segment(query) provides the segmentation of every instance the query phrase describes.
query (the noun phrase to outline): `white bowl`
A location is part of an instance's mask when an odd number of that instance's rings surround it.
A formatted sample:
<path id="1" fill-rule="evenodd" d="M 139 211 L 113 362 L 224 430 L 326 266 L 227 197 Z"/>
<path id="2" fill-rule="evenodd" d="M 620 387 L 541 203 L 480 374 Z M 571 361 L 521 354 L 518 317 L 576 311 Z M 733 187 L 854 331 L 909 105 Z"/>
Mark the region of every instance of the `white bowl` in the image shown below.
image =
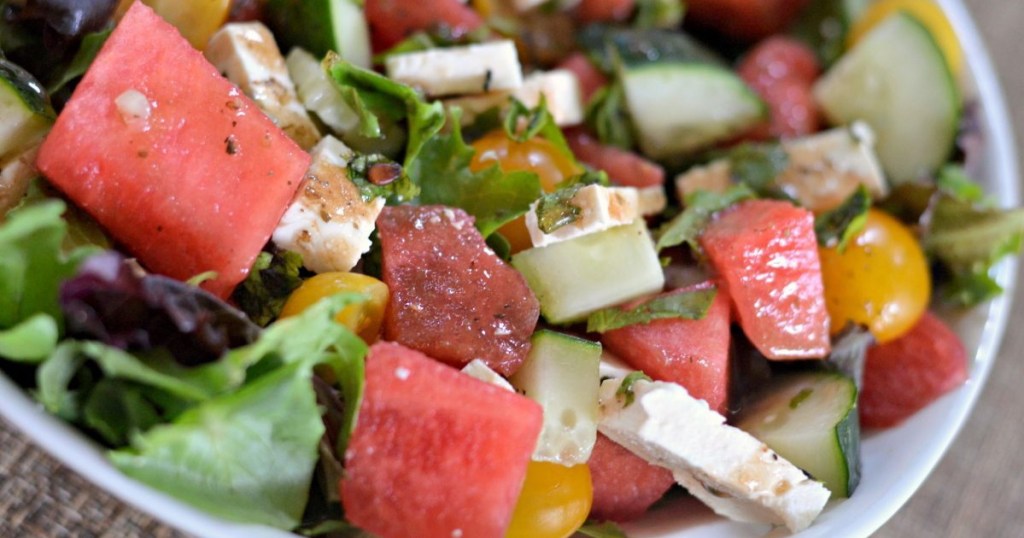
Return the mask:
<path id="1" fill-rule="evenodd" d="M 1017 261 L 1010 260 L 998 266 L 997 280 L 1007 289 L 1003 296 L 987 305 L 951 320 L 969 350 L 974 350 L 970 380 L 897 428 L 867 434 L 862 441 L 863 467 L 861 484 L 851 499 L 831 503 L 813 526 L 796 536 L 803 538 L 848 536 L 865 538 L 877 529 L 909 499 L 940 460 L 964 422 L 979 395 L 992 366 L 1009 314 Z M 17 386 L 0 373 L 0 413 L 52 455 L 106 491 L 177 528 L 206 538 L 292 538 L 296 535 L 265 527 L 239 524 L 218 519 L 120 474 L 105 458 L 100 447 L 64 423 L 46 413 Z M 968 63 L 967 86 L 981 104 L 981 124 L 985 135 L 984 162 L 979 178 L 988 192 L 1008 206 L 1019 204 L 1018 176 L 1009 117 L 992 65 L 969 14 L 960 0 L 937 0 L 948 14 L 961 39 Z M 630 538 L 703 538 L 784 536 L 789 533 L 764 526 L 734 523 L 719 518 L 689 499 L 661 504 L 641 522 L 625 526 Z"/>

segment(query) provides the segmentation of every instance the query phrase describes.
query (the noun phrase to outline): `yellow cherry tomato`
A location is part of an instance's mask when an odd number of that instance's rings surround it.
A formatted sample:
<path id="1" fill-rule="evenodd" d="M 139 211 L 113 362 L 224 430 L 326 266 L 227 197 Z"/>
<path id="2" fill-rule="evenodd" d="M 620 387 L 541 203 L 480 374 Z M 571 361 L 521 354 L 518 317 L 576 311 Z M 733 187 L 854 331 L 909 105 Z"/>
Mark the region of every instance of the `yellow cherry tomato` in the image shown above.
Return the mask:
<path id="1" fill-rule="evenodd" d="M 888 342 L 906 333 L 924 313 L 929 303 L 931 288 L 929 268 L 923 250 L 911 231 L 893 217 L 879 210 L 872 209 L 868 214 L 864 228 L 847 244 L 843 253 L 834 247 L 819 249 L 826 304 L 830 316 L 833 335 L 842 330 L 849 322 L 865 325 L 880 343 Z"/>
<path id="2" fill-rule="evenodd" d="M 557 184 L 582 172 L 576 163 L 546 139 L 536 137 L 520 142 L 510 139 L 502 129 L 489 133 L 472 144 L 475 152 L 470 164 L 470 170 L 480 171 L 496 164 L 505 172 L 520 171 L 534 172 L 539 176 L 542 188 L 546 192 L 552 192 Z M 510 242 L 513 253 L 530 248 L 532 244 L 522 216 L 521 217 L 503 226 L 498 231 Z"/>
<path id="3" fill-rule="evenodd" d="M 166 20 L 176 27 L 187 40 L 197 49 L 204 50 L 210 38 L 226 21 L 230 10 L 231 0 L 142 0 L 142 2 L 152 8 Z M 130 7 L 134 0 L 121 0 L 115 13 L 118 18 Z"/>
<path id="4" fill-rule="evenodd" d="M 593 499 L 593 490 L 589 468 L 584 463 L 570 467 L 548 462 L 530 461 L 525 481 L 505 538 L 568 538 L 586 521 Z"/>
<path id="5" fill-rule="evenodd" d="M 342 272 L 329 272 L 319 274 L 307 280 L 289 296 L 280 314 L 281 318 L 297 315 L 323 298 L 342 292 L 353 292 L 365 294 L 369 299 L 364 302 L 349 305 L 340 311 L 335 319 L 358 335 L 369 345 L 379 339 L 385 310 L 389 296 L 388 286 L 379 280 L 363 274 Z"/>
<path id="6" fill-rule="evenodd" d="M 939 6 L 934 0 L 877 0 L 871 4 L 857 20 L 848 34 L 846 42 L 847 49 L 851 48 L 880 23 L 895 12 L 904 12 L 912 16 L 926 27 L 941 50 L 951 71 L 956 75 L 960 74 L 963 64 L 963 53 L 954 29 Z"/>

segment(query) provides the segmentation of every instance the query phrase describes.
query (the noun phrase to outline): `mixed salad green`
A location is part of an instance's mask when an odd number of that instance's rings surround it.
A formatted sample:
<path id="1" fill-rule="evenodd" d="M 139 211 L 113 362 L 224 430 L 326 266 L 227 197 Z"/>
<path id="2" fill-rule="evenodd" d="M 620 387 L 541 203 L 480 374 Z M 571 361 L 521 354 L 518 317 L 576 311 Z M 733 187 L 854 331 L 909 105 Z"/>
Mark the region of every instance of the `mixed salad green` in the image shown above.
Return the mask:
<path id="1" fill-rule="evenodd" d="M 1021 250 L 1024 210 L 1000 208 L 969 178 L 976 164 L 976 103 L 963 102 L 960 49 L 940 10 L 928 0 L 726 2 L 721 0 L 472 0 L 365 0 L 141 1 L 185 35 L 154 33 L 152 47 L 131 39 L 152 24 L 148 9 L 127 1 L 5 0 L 0 8 L 0 368 L 49 411 L 101 444 L 121 472 L 218 516 L 312 535 L 457 536 L 454 530 L 412 520 L 417 507 L 365 516 L 378 499 L 352 499 L 350 477 L 358 474 L 390 500 L 398 484 L 374 484 L 369 436 L 379 435 L 383 388 L 367 386 L 376 356 L 426 355 L 516 393 L 499 396 L 538 402 L 537 448 L 519 456 L 507 509 L 495 519 L 504 536 L 623 536 L 616 522 L 636 519 L 678 482 L 723 516 L 802 529 L 828 498 L 854 495 L 859 475 L 859 428 L 895 425 L 965 379 L 968 366 L 961 343 L 928 309 L 937 302 L 969 309 L 1002 293 L 992 274 L 996 262 Z M 803 507 L 737 492 L 707 464 L 700 445 L 630 425 L 630 416 L 655 398 L 703 400 L 684 421 L 710 424 L 699 435 L 763 449 L 802 479 L 782 489 L 821 488 Z M 266 180 L 286 194 L 278 204 L 262 185 L 194 195 L 172 190 L 199 146 L 219 148 L 211 171 L 229 176 L 240 159 L 253 169 L 306 159 L 307 175 Z M 236 84 L 225 97 L 235 119 L 201 117 L 148 84 L 211 76 Z M 183 114 L 174 145 L 113 157 L 105 146 L 54 147 L 73 127 L 129 141 L 168 127 L 154 120 L 166 111 Z M 138 56 L 205 47 L 206 59 L 156 74 L 123 73 L 133 86 L 108 95 L 102 73 L 119 73 L 114 59 L 136 44 Z M 143 197 L 154 191 L 184 200 L 180 213 L 226 236 L 205 243 L 187 226 L 167 229 L 163 206 Z M 231 242 L 235 233 L 261 247 L 226 259 L 200 245 Z M 276 211 L 267 230 L 226 208 L 256 203 Z M 76 104 L 97 94 L 113 104 L 112 123 L 90 123 L 97 107 Z M 113 203 L 82 195 L 84 185 L 130 193 Z M 265 134 L 267 153 L 259 153 L 228 125 Z M 176 152 L 186 157 L 164 169 L 136 163 Z M 456 444 L 421 447 L 431 457 L 462 449 Z M 204 270 L 175 274 L 186 258 Z M 177 135 L 198 124 L 201 141 Z M 451 506 L 473 522 L 474 506 Z M 901 383 L 930 373 L 933 383 Z"/>

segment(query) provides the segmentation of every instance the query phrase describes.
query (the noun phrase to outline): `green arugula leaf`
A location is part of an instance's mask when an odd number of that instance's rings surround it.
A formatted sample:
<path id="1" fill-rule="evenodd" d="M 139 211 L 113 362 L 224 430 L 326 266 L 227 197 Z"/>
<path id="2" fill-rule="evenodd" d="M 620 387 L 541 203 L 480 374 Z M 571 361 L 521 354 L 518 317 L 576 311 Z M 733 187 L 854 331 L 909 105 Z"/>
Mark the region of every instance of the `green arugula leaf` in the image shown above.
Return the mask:
<path id="1" fill-rule="evenodd" d="M 598 90 L 591 98 L 586 107 L 585 114 L 585 121 L 587 125 L 597 136 L 600 143 L 625 149 L 629 149 L 635 146 L 636 140 L 631 118 L 627 110 L 623 86 L 620 79 L 616 78 L 612 82 Z"/>
<path id="2" fill-rule="evenodd" d="M 638 0 L 636 8 L 637 12 L 633 23 L 636 28 L 664 28 L 669 29 L 677 27 L 681 24 L 685 14 L 686 6 L 683 0 Z"/>
<path id="3" fill-rule="evenodd" d="M 47 90 L 50 95 L 55 94 L 72 81 L 82 76 L 90 66 L 111 33 L 111 29 L 85 34 L 77 51 L 69 64 L 49 86 Z"/>
<path id="4" fill-rule="evenodd" d="M 698 191 L 688 198 L 684 210 L 671 220 L 660 227 L 656 234 L 657 238 L 656 247 L 659 251 L 686 243 L 696 252 L 700 248 L 696 241 L 698 237 L 713 214 L 742 201 L 758 197 L 745 183 L 731 187 L 726 193 L 716 193 L 705 191 Z"/>
<path id="5" fill-rule="evenodd" d="M 871 206 L 871 198 L 866 188 L 862 185 L 838 207 L 815 218 L 815 231 L 819 245 L 823 247 L 836 247 L 840 253 L 844 251 L 848 242 L 862 229 L 866 221 L 868 211 Z"/>
<path id="6" fill-rule="evenodd" d="M 539 177 L 533 172 L 503 172 L 497 164 L 478 173 L 468 169 L 475 150 L 464 142 L 459 125 L 459 112 L 453 110 L 452 133 L 445 135 L 438 135 L 428 141 L 423 148 L 421 156 L 406 170 L 421 189 L 420 202 L 424 204 L 437 204 L 461 208 L 476 217 L 476 226 L 485 238 L 502 225 L 525 213 L 529 205 L 542 194 Z"/>
<path id="7" fill-rule="evenodd" d="M 652 381 L 651 378 L 641 371 L 633 371 L 624 378 L 616 392 L 616 398 L 623 402 L 623 408 L 633 404 L 635 400 L 635 394 L 633 390 L 633 386 L 638 380 Z"/>
<path id="8" fill-rule="evenodd" d="M 301 255 L 290 251 L 278 251 L 274 252 L 260 252 L 246 279 L 237 287 L 232 296 L 233 301 L 258 325 L 265 326 L 278 316 L 288 297 L 302 282 L 300 272 L 303 265 Z"/>
<path id="9" fill-rule="evenodd" d="M 428 103 L 412 88 L 372 71 L 347 63 L 333 52 L 328 54 L 324 61 L 325 68 L 346 101 L 360 117 L 363 135 L 369 137 L 381 137 L 381 130 L 378 116 L 382 115 L 393 120 L 404 118 L 408 121 L 408 138 L 403 165 L 407 170 L 416 159 L 424 145 L 438 133 L 445 123 L 444 109 L 440 102 Z"/>
<path id="10" fill-rule="evenodd" d="M 602 309 L 590 315 L 587 320 L 587 331 L 601 333 L 636 324 L 647 324 L 658 319 L 682 319 L 697 320 L 705 317 L 717 294 L 717 288 L 709 287 L 659 296 L 626 310 L 616 307 Z"/>
<path id="11" fill-rule="evenodd" d="M 589 521 L 577 530 L 577 533 L 592 538 L 628 538 L 625 532 L 613 522 L 602 522 L 600 523 Z"/>

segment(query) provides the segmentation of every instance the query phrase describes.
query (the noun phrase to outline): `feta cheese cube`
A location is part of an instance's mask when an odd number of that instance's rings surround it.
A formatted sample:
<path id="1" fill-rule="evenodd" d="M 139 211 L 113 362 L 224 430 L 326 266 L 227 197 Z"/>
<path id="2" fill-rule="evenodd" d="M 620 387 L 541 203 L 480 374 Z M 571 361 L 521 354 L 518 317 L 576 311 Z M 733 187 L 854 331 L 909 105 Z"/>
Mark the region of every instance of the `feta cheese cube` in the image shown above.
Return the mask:
<path id="1" fill-rule="evenodd" d="M 468 363 L 462 368 L 461 372 L 482 381 L 513 392 L 515 391 L 512 385 L 503 377 L 488 366 L 485 362 L 480 359 L 474 359 Z"/>
<path id="2" fill-rule="evenodd" d="M 525 222 L 534 247 L 541 247 L 580 236 L 598 232 L 614 227 L 631 223 L 639 217 L 639 198 L 637 189 L 630 187 L 607 187 L 595 184 L 582 187 L 568 203 L 580 209 L 577 219 L 573 222 L 560 227 L 549 233 L 544 233 L 540 228 L 536 210 L 539 201 L 532 203 L 525 216 Z"/>
<path id="3" fill-rule="evenodd" d="M 319 131 L 298 99 L 295 87 L 290 77 L 284 60 L 270 31 L 262 23 L 229 23 L 213 35 L 204 53 L 205 57 L 248 96 L 291 138 L 304 149 L 309 150 L 320 138 Z"/>
<path id="4" fill-rule="evenodd" d="M 371 246 L 370 235 L 374 229 L 377 217 L 383 208 L 385 201 L 379 197 L 364 202 L 359 188 L 348 178 L 347 163 L 353 156 L 353 151 L 333 137 L 327 136 L 313 149 L 311 166 L 292 203 L 286 211 L 272 236 L 274 243 L 280 248 L 297 252 L 301 255 L 305 266 L 314 272 L 349 271 Z"/>
<path id="5" fill-rule="evenodd" d="M 389 56 L 386 62 L 386 72 L 390 78 L 420 89 L 431 97 L 477 93 L 498 90 L 510 90 L 520 87 L 523 82 L 522 71 L 515 46 L 510 39 L 493 42 L 445 48 L 438 48 Z"/>
<path id="6" fill-rule="evenodd" d="M 633 396 L 631 403 L 618 393 L 623 382 L 622 378 L 603 381 L 599 395 L 601 410 L 599 431 L 649 462 L 672 470 L 677 481 L 718 514 L 740 521 L 784 525 L 795 533 L 811 525 L 831 495 L 822 484 L 807 477 L 804 473 L 749 434 L 726 424 L 723 416 L 709 409 L 706 402 L 691 397 L 682 386 L 672 383 L 636 380 L 629 388 Z"/>
<path id="7" fill-rule="evenodd" d="M 446 107 L 458 106 L 464 112 L 460 122 L 464 125 L 469 125 L 481 114 L 493 108 L 505 109 L 508 105 L 510 97 L 514 97 L 530 108 L 537 107 L 543 95 L 548 110 L 557 125 L 568 126 L 580 124 L 584 119 L 585 106 L 578 80 L 572 73 L 564 69 L 557 69 L 549 71 L 538 71 L 527 76 L 520 87 L 509 91 L 497 91 L 446 99 L 444 103 Z"/>
<path id="8" fill-rule="evenodd" d="M 655 185 L 648 187 L 638 188 L 638 211 L 641 216 L 649 216 L 658 214 L 664 211 L 667 205 L 667 198 L 663 185 Z"/>

